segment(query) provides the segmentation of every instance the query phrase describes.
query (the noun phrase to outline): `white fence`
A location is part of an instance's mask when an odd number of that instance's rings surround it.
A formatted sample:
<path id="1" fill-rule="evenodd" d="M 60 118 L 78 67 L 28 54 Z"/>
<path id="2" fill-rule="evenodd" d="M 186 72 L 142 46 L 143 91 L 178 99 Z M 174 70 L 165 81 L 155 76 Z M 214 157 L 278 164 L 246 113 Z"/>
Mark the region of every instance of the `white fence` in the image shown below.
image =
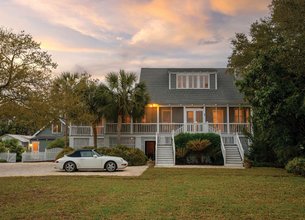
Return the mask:
<path id="1" fill-rule="evenodd" d="M 22 154 L 22 162 L 26 162 L 41 161 L 54 161 L 59 152 L 63 150 L 60 148 L 55 148 L 53 149 L 46 149 L 45 152 L 26 152 Z"/>
<path id="2" fill-rule="evenodd" d="M 6 153 L 0 153 L 0 159 L 4 160 L 11 163 L 15 163 L 16 161 L 16 153 L 12 153 L 8 152 Z"/>

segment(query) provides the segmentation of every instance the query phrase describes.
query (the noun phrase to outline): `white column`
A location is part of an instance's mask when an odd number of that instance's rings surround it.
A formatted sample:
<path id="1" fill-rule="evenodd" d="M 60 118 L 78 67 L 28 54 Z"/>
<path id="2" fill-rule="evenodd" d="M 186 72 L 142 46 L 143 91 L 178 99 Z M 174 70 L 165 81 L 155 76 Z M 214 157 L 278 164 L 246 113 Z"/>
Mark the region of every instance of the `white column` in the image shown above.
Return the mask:
<path id="1" fill-rule="evenodd" d="M 187 130 L 187 125 L 186 122 L 187 124 L 186 113 L 186 108 L 187 107 L 183 106 L 183 118 L 184 128 L 184 132 L 188 131 Z"/>
<path id="2" fill-rule="evenodd" d="M 131 117 L 131 120 L 130 127 L 131 125 L 130 129 L 130 133 L 133 134 L 133 117 Z"/>
<path id="3" fill-rule="evenodd" d="M 229 105 L 227 105 L 227 132 L 230 133 L 230 129 L 229 124 L 230 126 L 229 121 L 230 121 L 229 118 Z"/>
<path id="4" fill-rule="evenodd" d="M 159 117 L 160 119 L 159 114 L 159 106 L 157 106 L 157 131 L 159 134 Z"/>

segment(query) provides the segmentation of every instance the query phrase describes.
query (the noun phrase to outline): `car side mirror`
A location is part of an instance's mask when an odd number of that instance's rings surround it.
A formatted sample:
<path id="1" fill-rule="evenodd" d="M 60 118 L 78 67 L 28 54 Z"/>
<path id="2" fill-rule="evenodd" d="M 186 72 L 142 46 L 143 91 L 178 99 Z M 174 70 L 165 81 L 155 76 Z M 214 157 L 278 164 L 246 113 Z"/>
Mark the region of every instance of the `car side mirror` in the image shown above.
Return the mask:
<path id="1" fill-rule="evenodd" d="M 93 155 L 94 158 L 97 158 L 97 155 Z"/>

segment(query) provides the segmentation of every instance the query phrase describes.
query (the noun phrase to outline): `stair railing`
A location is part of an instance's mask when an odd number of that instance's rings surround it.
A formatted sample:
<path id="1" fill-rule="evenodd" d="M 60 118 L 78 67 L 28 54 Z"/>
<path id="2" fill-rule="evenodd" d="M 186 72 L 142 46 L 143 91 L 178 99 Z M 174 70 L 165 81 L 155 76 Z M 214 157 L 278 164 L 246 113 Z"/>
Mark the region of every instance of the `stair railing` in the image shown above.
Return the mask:
<path id="1" fill-rule="evenodd" d="M 226 165 L 226 151 L 223 140 L 221 133 L 221 132 L 218 133 L 220 137 L 221 147 L 221 149 L 224 161 L 224 165 Z"/>
<path id="2" fill-rule="evenodd" d="M 158 135 L 159 135 L 157 131 L 156 134 L 156 139 L 155 143 L 156 141 L 155 152 L 155 163 L 157 166 L 158 162 Z"/>
<path id="3" fill-rule="evenodd" d="M 172 134 L 172 142 L 173 156 L 174 166 L 176 163 L 176 159 L 175 144 L 175 139 L 174 141 L 175 136 L 175 132 L 173 129 Z"/>
<path id="4" fill-rule="evenodd" d="M 241 143 L 238 133 L 236 133 L 235 138 L 235 143 L 237 144 L 241 157 L 243 163 L 244 160 L 244 150 Z"/>

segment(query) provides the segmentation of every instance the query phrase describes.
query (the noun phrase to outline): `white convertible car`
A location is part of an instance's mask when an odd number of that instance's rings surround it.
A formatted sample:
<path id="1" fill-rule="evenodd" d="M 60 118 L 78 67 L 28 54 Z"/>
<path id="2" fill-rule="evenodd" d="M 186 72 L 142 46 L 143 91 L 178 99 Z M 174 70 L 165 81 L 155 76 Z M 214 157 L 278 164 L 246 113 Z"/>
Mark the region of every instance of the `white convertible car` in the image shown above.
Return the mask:
<path id="1" fill-rule="evenodd" d="M 55 168 L 57 169 L 64 170 L 67 172 L 73 172 L 77 170 L 87 169 L 85 170 L 100 169 L 106 170 L 109 172 L 113 172 L 118 169 L 123 169 L 127 167 L 128 166 L 128 162 L 123 159 L 124 158 L 111 156 L 101 155 L 99 154 L 93 150 L 77 150 L 72 153 L 61 158 L 55 161 Z"/>

